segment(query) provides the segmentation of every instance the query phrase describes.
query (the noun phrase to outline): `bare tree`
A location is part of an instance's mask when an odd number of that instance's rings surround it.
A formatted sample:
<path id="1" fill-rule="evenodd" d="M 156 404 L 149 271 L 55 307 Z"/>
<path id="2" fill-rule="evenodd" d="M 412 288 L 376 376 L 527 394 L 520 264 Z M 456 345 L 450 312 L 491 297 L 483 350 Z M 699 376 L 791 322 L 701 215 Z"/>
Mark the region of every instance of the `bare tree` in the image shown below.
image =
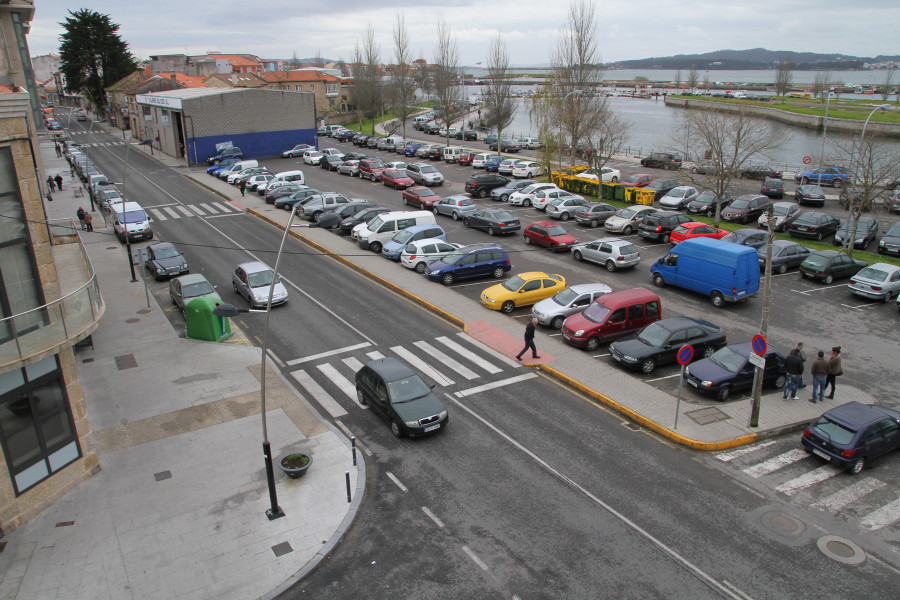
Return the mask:
<path id="1" fill-rule="evenodd" d="M 880 92 L 882 97 L 883 101 L 887 102 L 893 88 L 893 81 L 897 68 L 895 65 L 891 65 L 886 70 L 884 83 Z"/>
<path id="2" fill-rule="evenodd" d="M 443 122 L 446 133 L 446 144 L 450 145 L 449 129 L 458 113 L 461 96 L 461 90 L 459 84 L 459 51 L 455 39 L 452 35 L 448 25 L 441 16 L 437 23 L 437 35 L 438 39 L 435 51 L 433 77 L 434 91 L 439 104 L 439 110 L 435 112 L 438 122 Z"/>
<path id="3" fill-rule="evenodd" d="M 432 85 L 431 73 L 428 66 L 427 61 L 418 62 L 414 72 L 414 76 L 417 87 L 422 90 L 424 97 L 429 98 Z"/>
<path id="4" fill-rule="evenodd" d="M 530 97 L 527 101 L 531 126 L 536 129 L 538 138 L 540 142 L 540 147 L 537 152 L 537 158 L 543 165 L 546 172 L 552 173 L 554 160 L 561 165 L 561 155 L 565 146 L 562 141 L 562 133 L 553 116 L 560 97 L 557 88 L 551 83 L 542 87 L 541 92 Z"/>
<path id="5" fill-rule="evenodd" d="M 817 71 L 815 75 L 811 90 L 814 98 L 826 98 L 831 86 L 831 71 Z"/>
<path id="6" fill-rule="evenodd" d="M 295 68 L 295 69 L 300 67 L 300 60 L 296 50 L 292 53 L 292 57 L 289 62 L 290 67 Z"/>
<path id="7" fill-rule="evenodd" d="M 695 65 L 692 65 L 689 70 L 686 83 L 690 88 L 692 94 L 698 85 L 699 81 L 699 74 L 697 69 Z"/>
<path id="8" fill-rule="evenodd" d="M 586 152 L 590 165 L 599 172 L 611 158 L 614 153 L 619 151 L 623 143 L 627 141 L 631 127 L 630 121 L 614 112 L 608 103 L 604 103 L 600 117 L 602 124 L 597 130 L 588 134 L 586 146 Z"/>
<path id="9" fill-rule="evenodd" d="M 500 34 L 498 34 L 491 39 L 488 57 L 488 74 L 489 80 L 483 94 L 486 112 L 485 120 L 488 126 L 497 128 L 497 143 L 498 151 L 502 151 L 502 131 L 511 124 L 514 118 L 516 105 L 510 96 L 510 82 L 508 78 L 509 56 L 506 46 Z"/>
<path id="10" fill-rule="evenodd" d="M 777 65 L 776 74 L 775 88 L 777 95 L 784 97 L 791 88 L 793 78 L 792 71 L 793 69 L 790 60 L 784 60 Z"/>
<path id="11" fill-rule="evenodd" d="M 383 88 L 381 76 L 378 70 L 380 63 L 380 50 L 375 40 L 374 30 L 370 24 L 365 30 L 361 47 L 358 42 L 354 49 L 354 56 L 352 68 L 354 81 L 354 86 L 353 90 L 357 113 L 360 121 L 360 128 L 362 128 L 362 118 L 372 119 L 372 131 L 374 135 L 374 119 L 382 105 L 382 96 Z"/>
<path id="12" fill-rule="evenodd" d="M 347 64 L 343 59 L 339 59 L 336 64 L 336 67 L 340 70 L 342 77 L 351 77 L 351 72 L 350 68 Z"/>
<path id="13" fill-rule="evenodd" d="M 681 71 L 680 69 L 676 71 L 676 72 L 673 84 L 674 84 L 675 92 L 677 95 L 681 86 Z"/>
<path id="14" fill-rule="evenodd" d="M 412 69 L 412 65 L 409 34 L 405 24 L 405 19 L 402 13 L 398 13 L 396 22 L 393 29 L 394 51 L 394 59 L 395 65 L 391 78 L 394 107 L 394 111 L 401 123 L 403 137 L 406 138 L 406 121 L 414 110 L 413 99 L 416 84 Z"/>

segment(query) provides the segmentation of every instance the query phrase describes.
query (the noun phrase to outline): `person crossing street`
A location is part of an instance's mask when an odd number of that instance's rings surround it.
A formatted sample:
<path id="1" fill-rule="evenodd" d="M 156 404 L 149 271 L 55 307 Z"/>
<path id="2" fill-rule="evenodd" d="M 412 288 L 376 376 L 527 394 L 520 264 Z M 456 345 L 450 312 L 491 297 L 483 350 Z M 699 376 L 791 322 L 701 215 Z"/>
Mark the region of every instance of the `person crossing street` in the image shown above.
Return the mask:
<path id="1" fill-rule="evenodd" d="M 535 332 L 535 328 L 538 322 L 537 317 L 534 317 L 526 327 L 524 336 L 525 346 L 522 350 L 515 358 L 520 361 L 523 354 L 530 348 L 532 352 L 532 358 L 539 359 L 540 357 L 537 352 L 534 340 Z"/>

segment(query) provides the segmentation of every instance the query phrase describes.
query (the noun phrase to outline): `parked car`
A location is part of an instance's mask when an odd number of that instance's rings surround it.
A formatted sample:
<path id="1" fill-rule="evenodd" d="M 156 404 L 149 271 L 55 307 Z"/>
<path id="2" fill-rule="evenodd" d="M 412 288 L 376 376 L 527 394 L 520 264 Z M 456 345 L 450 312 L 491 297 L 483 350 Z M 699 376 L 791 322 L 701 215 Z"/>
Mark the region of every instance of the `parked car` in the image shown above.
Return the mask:
<path id="1" fill-rule="evenodd" d="M 896 213 L 900 212 L 900 189 L 893 189 L 886 194 L 882 201 L 886 210 L 892 213 Z"/>
<path id="2" fill-rule="evenodd" d="M 599 181 L 613 183 L 618 183 L 621 177 L 621 174 L 619 170 L 608 167 L 602 167 L 599 171 L 596 169 L 590 168 L 577 174 L 577 177 Z"/>
<path id="3" fill-rule="evenodd" d="M 648 174 L 633 174 L 621 180 L 621 184 L 630 187 L 645 187 L 655 180 L 655 176 Z"/>
<path id="4" fill-rule="evenodd" d="M 275 199 L 273 203 L 275 207 L 290 211 L 296 203 L 306 200 L 313 196 L 321 194 L 322 192 L 316 189 L 305 186 L 300 186 L 301 188 L 288 195 Z"/>
<path id="5" fill-rule="evenodd" d="M 442 185 L 444 181 L 444 177 L 434 166 L 424 163 L 414 163 L 407 166 L 407 175 L 416 183 L 420 185 Z"/>
<path id="6" fill-rule="evenodd" d="M 682 157 L 677 154 L 669 152 L 657 152 L 641 159 L 640 163 L 642 167 L 651 168 L 669 169 L 672 170 L 680 169 L 682 165 Z"/>
<path id="7" fill-rule="evenodd" d="M 826 213 L 810 211 L 802 213 L 789 225 L 788 230 L 789 235 L 793 237 L 799 237 L 813 239 L 820 241 L 836 232 L 839 226 L 840 222 L 837 218 Z"/>
<path id="8" fill-rule="evenodd" d="M 412 269 L 421 274 L 424 274 L 428 265 L 456 250 L 462 247 L 462 245 L 447 242 L 443 240 L 435 238 L 422 239 L 409 242 L 400 254 L 400 263 L 406 267 Z"/>
<path id="9" fill-rule="evenodd" d="M 857 221 L 855 234 L 853 243 L 855 248 L 865 250 L 876 238 L 879 224 L 873 217 L 860 216 Z M 834 235 L 833 244 L 838 246 L 842 246 L 844 242 L 851 234 L 853 230 L 853 222 L 849 219 L 842 219 L 839 227 Z"/>
<path id="10" fill-rule="evenodd" d="M 728 233 L 720 238 L 722 241 L 744 246 L 748 246 L 756 249 L 765 246 L 768 234 L 757 229 L 743 228 Z"/>
<path id="11" fill-rule="evenodd" d="M 679 225 L 673 229 L 669 237 L 669 241 L 674 245 L 686 240 L 701 237 L 710 237 L 716 239 L 721 239 L 729 233 L 727 230 L 720 229 L 708 224 L 699 222 L 691 221 Z"/>
<path id="12" fill-rule="evenodd" d="M 327 192 L 309 197 L 305 202 L 304 201 L 296 212 L 297 216 L 301 217 L 310 221 L 317 222 L 321 219 L 323 214 L 331 211 L 342 205 L 354 201 L 345 196 L 335 192 Z M 364 202 L 360 199 L 359 202 Z"/>
<path id="13" fill-rule="evenodd" d="M 636 229 L 645 216 L 659 212 L 659 209 L 649 206 L 642 206 L 642 205 L 619 209 L 616 213 L 605 221 L 604 227 L 607 231 L 615 233 L 622 233 L 626 235 L 632 234 Z"/>
<path id="14" fill-rule="evenodd" d="M 335 216 L 340 218 L 334 224 L 328 227 L 328 229 L 335 230 L 339 229 L 341 223 L 346 219 L 354 216 L 359 213 L 372 207 L 372 204 L 363 200 L 352 200 L 350 203 L 342 204 L 332 210 Z M 318 227 L 322 227 L 323 220 L 318 222 Z"/>
<path id="15" fill-rule="evenodd" d="M 782 179 L 765 179 L 761 187 L 760 193 L 770 198 L 777 199 L 783 199 L 784 195 L 784 185 Z"/>
<path id="16" fill-rule="evenodd" d="M 715 214 L 718 197 L 712 190 L 705 190 L 690 202 L 686 205 L 686 213 L 693 215 L 704 215 L 709 218 L 713 218 Z M 729 206 L 735 198 L 726 192 L 719 204 L 720 208 L 720 212 Z"/>
<path id="17" fill-rule="evenodd" d="M 527 179 L 525 180 L 518 180 L 510 181 L 506 184 L 497 188 L 493 188 L 490 192 L 491 199 L 496 201 L 507 202 L 509 198 L 510 194 L 522 190 L 536 182 L 533 180 Z"/>
<path id="18" fill-rule="evenodd" d="M 219 150 L 214 154 L 207 158 L 207 164 L 214 165 L 220 164 L 223 160 L 234 159 L 242 160 L 244 155 L 240 148 L 236 147 L 230 147 Z"/>
<path id="19" fill-rule="evenodd" d="M 183 254 L 178 250 L 174 244 L 167 242 L 159 242 L 146 246 L 147 253 L 147 258 L 144 263 L 145 269 L 151 273 L 157 281 L 167 277 L 173 277 L 185 274 L 189 272 L 189 268 L 188 263 Z"/>
<path id="20" fill-rule="evenodd" d="M 217 292 L 215 287 L 201 274 L 188 274 L 170 279 L 169 284 L 169 293 L 172 304 L 179 307 L 184 314 L 186 304 L 192 300 L 199 297 L 208 297 L 219 302 L 223 301 Z"/>
<path id="21" fill-rule="evenodd" d="M 568 191 L 557 188 L 549 188 L 539 190 L 534 193 L 534 197 L 532 201 L 532 205 L 536 210 L 543 211 L 547 208 L 552 201 L 560 199 L 571 199 L 576 198 L 584 200 L 583 198 Z"/>
<path id="22" fill-rule="evenodd" d="M 470 176 L 465 183 L 465 192 L 469 193 L 472 197 L 486 198 L 492 190 L 498 188 L 506 186 L 510 183 L 510 179 L 499 174 L 495 173 L 484 173 Z"/>
<path id="23" fill-rule="evenodd" d="M 777 239 L 773 241 L 772 250 L 772 271 L 781 274 L 786 273 L 789 268 L 799 267 L 800 265 L 809 255 L 810 250 L 806 247 L 796 242 L 789 240 Z M 764 270 L 766 265 L 767 247 L 764 245 L 757 248 L 759 259 L 760 268 Z"/>
<path id="24" fill-rule="evenodd" d="M 409 227 L 399 231 L 392 236 L 389 240 L 385 241 L 381 249 L 381 255 L 391 260 L 399 261 L 403 251 L 410 242 L 427 239 L 437 239 L 446 243 L 446 232 L 442 227 L 436 224 L 423 224 Z"/>
<path id="25" fill-rule="evenodd" d="M 661 207 L 671 210 L 682 210 L 699 195 L 698 190 L 691 186 L 676 186 L 667 192 L 663 197 L 658 200 Z"/>
<path id="26" fill-rule="evenodd" d="M 360 224 L 368 221 L 382 213 L 390 212 L 390 209 L 387 207 L 375 205 L 360 211 L 353 216 L 343 219 L 339 225 L 338 232 L 343 235 L 349 235 L 354 227 Z"/>
<path id="27" fill-rule="evenodd" d="M 302 156 L 305 151 L 310 149 L 315 150 L 315 147 L 308 144 L 298 144 L 280 154 L 282 158 L 292 158 Z"/>
<path id="28" fill-rule="evenodd" d="M 428 279 L 448 285 L 455 281 L 490 276 L 500 280 L 511 268 L 511 263 L 508 253 L 498 245 L 490 243 L 468 245 L 458 249 L 429 264 L 426 269 L 425 274 Z"/>
<path id="29" fill-rule="evenodd" d="M 484 163 L 484 167 L 485 171 L 490 172 L 499 172 L 499 166 L 503 159 L 500 155 L 493 155 L 487 159 Z"/>
<path id="30" fill-rule="evenodd" d="M 601 344 L 617 339 L 660 319 L 662 315 L 660 300 L 657 294 L 644 288 L 632 288 L 606 294 L 598 298 L 582 312 L 571 315 L 564 321 L 561 331 L 563 340 L 576 347 L 592 352 L 597 350 Z"/>
<path id="31" fill-rule="evenodd" d="M 867 266 L 867 262 L 851 258 L 842 252 L 831 250 L 812 250 L 800 266 L 801 277 L 820 280 L 826 284 L 830 284 L 837 278 L 851 277 Z"/>
<path id="32" fill-rule="evenodd" d="M 767 210 L 771 200 L 765 196 L 756 194 L 746 194 L 736 198 L 727 208 L 721 211 L 721 217 L 727 221 L 745 224 L 752 222 L 758 219 L 760 215 L 764 214 Z"/>
<path id="33" fill-rule="evenodd" d="M 574 214 L 575 221 L 581 225 L 588 225 L 595 228 L 601 225 L 605 224 L 606 220 L 615 214 L 618 209 L 608 204 L 600 202 L 592 202 L 578 208 Z"/>
<path id="34" fill-rule="evenodd" d="M 548 203 L 545 209 L 547 216 L 564 221 L 571 219 L 577 210 L 587 207 L 589 203 L 585 199 L 578 196 L 562 196 Z"/>
<path id="35" fill-rule="evenodd" d="M 522 150 L 522 146 L 515 140 L 508 139 L 504 137 L 504 138 L 500 140 L 499 147 L 499 152 L 510 152 L 515 153 Z M 498 142 L 495 140 L 488 144 L 489 150 L 498 151 Z"/>
<path id="36" fill-rule="evenodd" d="M 318 165 L 324 156 L 321 152 L 314 150 L 306 150 L 303 154 L 303 160 L 305 164 L 314 165 Z"/>
<path id="37" fill-rule="evenodd" d="M 850 174 L 845 168 L 829 166 L 807 171 L 801 171 L 795 174 L 795 181 L 803 185 L 810 183 L 814 183 L 817 185 L 830 185 L 835 187 L 839 187 L 850 182 Z"/>
<path id="38" fill-rule="evenodd" d="M 478 139 L 477 135 L 477 131 L 470 129 L 461 129 L 453 136 L 457 139 L 467 141 L 475 141 Z"/>
<path id="39" fill-rule="evenodd" d="M 367 157 L 369 158 L 362 159 L 359 164 L 359 175 L 361 179 L 368 179 L 373 182 L 380 178 L 386 167 L 385 166 L 384 161 L 376 157 Z"/>
<path id="40" fill-rule="evenodd" d="M 360 161 L 356 159 L 352 160 L 344 160 L 337 168 L 337 172 L 344 175 L 353 176 L 358 176 L 360 171 L 359 170 L 359 165 Z"/>
<path id="41" fill-rule="evenodd" d="M 433 212 L 437 215 L 444 215 L 449 216 L 455 221 L 459 220 L 477 211 L 478 208 L 474 201 L 466 195 L 459 194 L 443 198 L 433 204 Z"/>
<path id="42" fill-rule="evenodd" d="M 538 319 L 539 324 L 555 329 L 560 329 L 565 319 L 571 315 L 583 311 L 594 301 L 601 296 L 613 292 L 608 285 L 600 283 L 591 283 L 589 284 L 580 284 L 563 289 L 551 297 L 539 301 L 532 307 L 532 316 Z"/>
<path id="43" fill-rule="evenodd" d="M 604 265 L 609 272 L 613 272 L 617 270 L 636 266 L 640 261 L 639 249 L 631 242 L 615 238 L 602 238 L 590 242 L 576 244 L 570 249 L 574 259 L 579 262 L 586 261 Z"/>
<path id="44" fill-rule="evenodd" d="M 419 149 L 421 149 L 425 144 L 422 142 L 417 142 L 409 143 L 408 141 L 403 152 L 404 156 L 412 157 L 416 156 Z"/>
<path id="45" fill-rule="evenodd" d="M 485 307 L 506 313 L 510 313 L 517 307 L 529 306 L 554 295 L 566 286 L 566 279 L 561 275 L 537 271 L 523 273 L 513 276 L 503 282 L 490 287 L 484 290 L 481 295 L 481 302 Z"/>
<path id="46" fill-rule="evenodd" d="M 848 469 L 851 474 L 858 475 L 870 461 L 900 448 L 900 413 L 884 406 L 875 404 L 863 404 L 856 401 L 851 401 L 828 410 L 814 423 L 805 429 L 801 437 L 801 444 L 805 450 L 839 467 Z"/>
<path id="47" fill-rule="evenodd" d="M 878 244 L 878 253 L 884 255 L 893 255 L 900 256 L 900 222 L 893 224 L 884 234 Z"/>
<path id="48" fill-rule="evenodd" d="M 563 227 L 550 221 L 536 221 L 524 229 L 524 240 L 526 245 L 536 244 L 547 247 L 552 251 L 566 251 L 578 242 L 577 238 L 571 234 Z"/>
<path id="49" fill-rule="evenodd" d="M 795 199 L 802 205 L 809 205 L 824 206 L 826 201 L 824 190 L 819 186 L 814 184 L 800 185 L 794 192 Z"/>
<path id="50" fill-rule="evenodd" d="M 464 151 L 458 156 L 457 163 L 461 166 L 471 166 L 474 158 L 477 153 L 473 151 Z"/>
<path id="51" fill-rule="evenodd" d="M 522 160 L 515 163 L 512 170 L 512 176 L 515 178 L 532 178 L 543 174 L 543 167 L 541 163 L 534 161 L 528 161 Z"/>
<path id="52" fill-rule="evenodd" d="M 677 226 L 693 221 L 689 216 L 673 211 L 659 211 L 654 213 L 646 215 L 638 226 L 638 233 L 640 237 L 664 243 L 669 243 L 671 234 Z"/>
<path id="53" fill-rule="evenodd" d="M 777 232 L 782 232 L 786 231 L 790 224 L 800 216 L 801 212 L 798 204 L 791 202 L 777 202 L 773 204 L 774 225 L 773 230 Z M 760 229 L 768 229 L 768 211 L 758 217 L 757 224 Z"/>
<path id="54" fill-rule="evenodd" d="M 414 185 L 416 183 L 407 174 L 406 170 L 394 169 L 386 169 L 380 173 L 380 178 L 383 186 L 388 186 L 392 187 L 396 190 L 402 190 Z"/>
<path id="55" fill-rule="evenodd" d="M 276 277 L 272 269 L 262 262 L 256 261 L 250 261 L 238 265 L 232 274 L 232 285 L 235 293 L 245 298 L 250 304 L 252 308 L 263 308 L 267 306 L 270 294 L 272 294 L 272 306 L 285 303 L 288 298 L 288 292 L 280 277 Z"/>
<path id="56" fill-rule="evenodd" d="M 752 349 L 750 341 L 723 347 L 707 358 L 700 359 L 685 368 L 683 378 L 685 383 L 701 393 L 713 396 L 721 402 L 728 400 L 735 391 L 750 389 L 753 383 L 756 367 L 748 361 Z M 762 371 L 763 384 L 779 389 L 783 388 L 786 382 L 786 372 L 784 366 L 784 355 L 771 342 L 764 357 L 765 365 Z"/>
<path id="57" fill-rule="evenodd" d="M 542 190 L 553 189 L 559 189 L 555 184 L 549 183 L 537 183 L 510 194 L 507 201 L 511 205 L 528 207 L 532 206 L 536 194 Z"/>
<path id="58" fill-rule="evenodd" d="M 686 344 L 692 346 L 694 360 L 711 357 L 717 350 L 726 346 L 726 334 L 721 327 L 708 321 L 689 317 L 679 316 L 659 320 L 646 326 L 634 334 L 613 341 L 609 347 L 610 356 L 622 366 L 648 374 L 652 373 L 657 366 L 675 363 L 679 349 Z"/>
<path id="59" fill-rule="evenodd" d="M 511 178 L 514 167 L 521 161 L 518 159 L 503 159 L 498 166 L 497 172 L 501 175 L 510 176 Z"/>
<path id="60" fill-rule="evenodd" d="M 658 201 L 672 190 L 681 185 L 680 182 L 674 179 L 656 179 L 642 188 L 645 190 L 650 190 L 655 192 L 654 201 Z"/>
<path id="61" fill-rule="evenodd" d="M 521 229 L 520 221 L 507 210 L 494 208 L 490 208 L 477 211 L 463 217 L 463 222 L 465 226 L 486 231 L 491 236 L 501 234 L 513 233 Z"/>
<path id="62" fill-rule="evenodd" d="M 747 179 L 761 180 L 763 181 L 767 179 L 782 179 L 782 172 L 772 167 L 757 165 L 755 166 L 750 166 L 743 169 L 739 172 L 740 177 Z"/>
<path id="63" fill-rule="evenodd" d="M 424 210 L 432 210 L 434 204 L 440 200 L 440 196 L 431 189 L 424 186 L 413 186 L 404 190 L 402 194 L 403 203 L 407 205 L 411 205 Z"/>
<path id="64" fill-rule="evenodd" d="M 337 171 L 338 167 L 343 163 L 343 158 L 342 156 L 331 154 L 333 155 L 326 155 L 321 158 L 319 162 L 320 167 L 329 171 Z"/>
<path id="65" fill-rule="evenodd" d="M 420 436 L 435 432 L 447 427 L 449 420 L 448 412 L 445 406 L 433 391 L 434 385 L 426 383 L 421 376 L 405 363 L 395 358 L 387 357 L 372 360 L 360 369 L 355 376 L 355 383 L 357 398 L 360 404 L 370 407 L 375 414 L 388 422 L 395 437 Z"/>
<path id="66" fill-rule="evenodd" d="M 900 266 L 884 263 L 876 263 L 862 269 L 853 276 L 848 287 L 853 294 L 870 299 L 887 302 L 892 295 L 900 295 Z"/>

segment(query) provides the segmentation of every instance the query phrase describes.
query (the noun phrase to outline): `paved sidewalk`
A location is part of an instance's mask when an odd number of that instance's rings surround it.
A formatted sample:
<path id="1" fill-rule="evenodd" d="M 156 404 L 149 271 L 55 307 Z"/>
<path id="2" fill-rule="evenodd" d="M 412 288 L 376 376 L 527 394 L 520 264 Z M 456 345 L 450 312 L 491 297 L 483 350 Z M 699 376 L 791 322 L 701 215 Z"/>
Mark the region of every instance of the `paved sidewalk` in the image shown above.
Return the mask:
<path id="1" fill-rule="evenodd" d="M 271 368 L 267 370 L 267 422 L 273 457 L 298 449 L 311 455 L 314 461 L 306 477 L 291 480 L 275 468 L 278 501 L 287 516 L 270 522 L 265 515 L 269 500 L 263 459 L 259 393 L 260 349 L 248 345 L 208 343 L 179 338 L 156 299 L 148 296 L 142 281 L 132 283 L 124 250 L 95 212 L 95 233 L 80 232 L 98 276 L 107 311 L 93 337 L 93 348 L 80 349 L 76 356 L 102 470 L 21 528 L 4 537 L 0 555 L 0 599 L 69 598 L 252 598 L 268 596 L 304 575 L 333 548 L 355 516 L 366 483 L 362 453 L 354 468 L 348 439 L 327 423 Z M 56 156 L 51 140 L 40 142 L 48 174 L 64 174 L 64 188 L 45 203 L 48 219 L 74 219 L 77 206 L 89 207 L 89 198 L 76 196 L 66 161 Z M 353 502 L 348 504 L 345 477 L 349 472 Z"/>

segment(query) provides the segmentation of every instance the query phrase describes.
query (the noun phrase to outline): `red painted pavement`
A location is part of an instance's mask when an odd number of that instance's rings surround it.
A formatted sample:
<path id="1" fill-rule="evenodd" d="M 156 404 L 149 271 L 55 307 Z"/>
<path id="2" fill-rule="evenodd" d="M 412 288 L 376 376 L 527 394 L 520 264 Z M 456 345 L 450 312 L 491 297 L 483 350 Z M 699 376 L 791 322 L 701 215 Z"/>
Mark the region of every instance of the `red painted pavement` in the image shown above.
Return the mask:
<path id="1" fill-rule="evenodd" d="M 474 321 L 466 324 L 466 331 L 468 335 L 497 351 L 515 360 L 516 355 L 524 348 L 524 339 L 525 323 L 522 324 L 522 335 L 518 337 L 513 336 L 483 321 Z M 540 358 L 536 359 L 532 358 L 530 349 L 522 357 L 522 364 L 544 364 L 553 361 L 557 358 L 548 354 L 541 348 L 541 336 L 536 335 L 535 342 Z"/>
<path id="2" fill-rule="evenodd" d="M 230 204 L 231 203 L 240 209 L 244 211 L 247 211 L 247 207 L 235 200 L 229 200 Z"/>

